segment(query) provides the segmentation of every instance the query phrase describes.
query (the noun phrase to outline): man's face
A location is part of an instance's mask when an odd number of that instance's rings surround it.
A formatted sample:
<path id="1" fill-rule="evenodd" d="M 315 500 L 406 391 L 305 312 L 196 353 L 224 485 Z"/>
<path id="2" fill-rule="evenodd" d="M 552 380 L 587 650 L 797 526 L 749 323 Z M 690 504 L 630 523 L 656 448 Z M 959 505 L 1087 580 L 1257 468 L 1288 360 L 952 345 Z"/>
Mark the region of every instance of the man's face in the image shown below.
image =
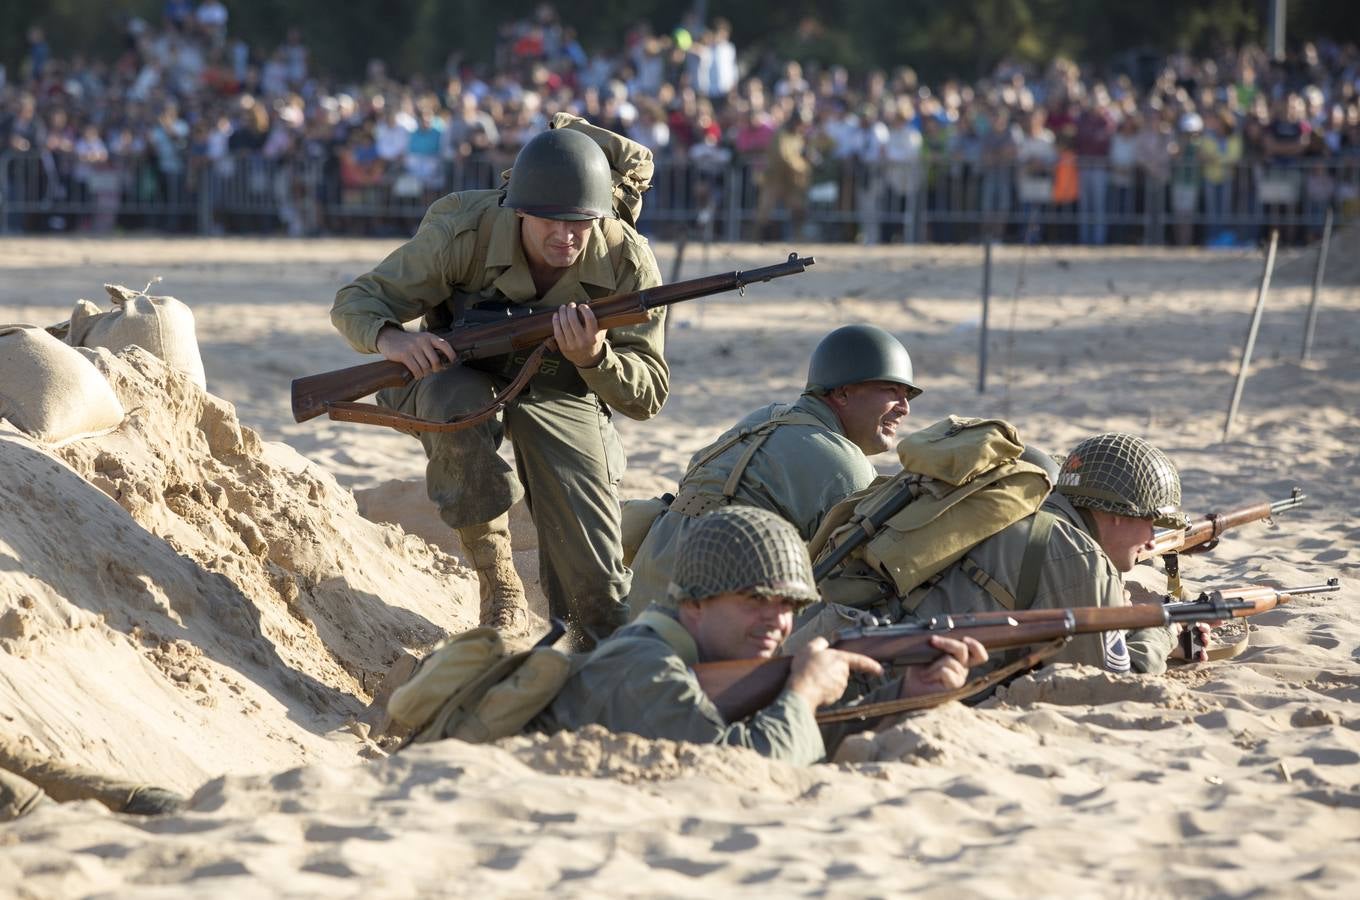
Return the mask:
<path id="1" fill-rule="evenodd" d="M 910 408 L 907 400 L 908 388 L 904 385 L 886 381 L 866 381 L 837 388 L 827 394 L 826 399 L 836 412 L 847 438 L 867 455 L 873 455 L 895 447 L 898 426 L 909 414 Z"/>
<path id="2" fill-rule="evenodd" d="M 530 265 L 536 268 L 565 269 L 574 264 L 585 249 L 594 220 L 570 221 L 536 217 L 520 211 L 518 215 L 521 221 L 521 242 Z"/>
<path id="3" fill-rule="evenodd" d="M 695 602 L 683 602 L 680 608 L 680 621 L 695 639 L 702 661 L 717 661 L 773 657 L 793 628 L 794 605 L 789 599 L 729 592 Z"/>
<path id="4" fill-rule="evenodd" d="M 1151 520 L 1118 515 L 1094 509 L 1093 513 L 1097 523 L 1099 544 L 1119 572 L 1126 573 L 1133 569 L 1139 550 L 1152 549 L 1154 528 Z"/>

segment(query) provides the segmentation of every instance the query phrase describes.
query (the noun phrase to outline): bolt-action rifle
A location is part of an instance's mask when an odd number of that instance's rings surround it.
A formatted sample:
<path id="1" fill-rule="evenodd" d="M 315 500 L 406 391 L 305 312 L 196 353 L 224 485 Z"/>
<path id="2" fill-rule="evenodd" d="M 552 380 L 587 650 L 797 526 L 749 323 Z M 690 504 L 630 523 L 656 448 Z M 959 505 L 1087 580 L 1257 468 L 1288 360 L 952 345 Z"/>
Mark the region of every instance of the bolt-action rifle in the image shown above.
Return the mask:
<path id="1" fill-rule="evenodd" d="M 1042 644 L 1044 648 L 955 691 L 828 710 L 818 713 L 819 723 L 873 718 L 971 696 L 1039 663 L 1076 635 L 1226 620 L 1265 612 L 1297 595 L 1336 592 L 1341 588 L 1335 577 L 1326 582 L 1293 588 L 1255 586 L 1206 592 L 1193 601 L 1139 604 L 1115 607 L 1086 607 L 988 612 L 940 616 L 920 622 L 841 629 L 832 645 L 837 649 L 857 653 L 894 666 L 930 664 L 941 655 L 930 644 L 931 637 L 975 638 L 991 653 Z M 693 668 L 701 686 L 728 722 L 744 719 L 773 702 L 784 688 L 792 666 L 791 656 L 699 663 Z"/>
<path id="2" fill-rule="evenodd" d="M 484 421 L 505 408 L 536 374 L 553 332 L 552 320 L 555 309 L 531 310 L 507 306 L 505 319 L 474 324 L 456 324 L 451 330 L 435 333 L 449 342 L 461 363 L 534 348 L 516 378 L 483 409 L 448 422 L 433 422 L 369 404 L 351 402 L 383 388 L 406 386 L 416 378 L 402 363 L 385 360 L 300 378 L 292 381 L 292 411 L 299 423 L 326 413 L 332 420 L 382 425 L 408 431 L 456 431 Z M 745 286 L 803 272 L 816 261 L 791 253 L 785 262 L 748 271 L 734 271 L 601 298 L 589 302 L 601 330 L 645 323 L 651 310 L 676 303 L 735 290 L 744 293 Z"/>
<path id="3" fill-rule="evenodd" d="M 1180 555 L 1206 552 L 1213 549 L 1224 532 L 1252 522 L 1270 519 L 1277 514 L 1300 506 L 1307 497 L 1295 486 L 1290 496 L 1281 500 L 1250 505 L 1219 513 L 1211 513 L 1191 522 L 1185 529 L 1157 529 L 1154 533 L 1152 549 L 1140 551 L 1136 561 L 1145 561 L 1161 556 L 1166 570 L 1168 591 L 1175 594 L 1180 592 Z"/>

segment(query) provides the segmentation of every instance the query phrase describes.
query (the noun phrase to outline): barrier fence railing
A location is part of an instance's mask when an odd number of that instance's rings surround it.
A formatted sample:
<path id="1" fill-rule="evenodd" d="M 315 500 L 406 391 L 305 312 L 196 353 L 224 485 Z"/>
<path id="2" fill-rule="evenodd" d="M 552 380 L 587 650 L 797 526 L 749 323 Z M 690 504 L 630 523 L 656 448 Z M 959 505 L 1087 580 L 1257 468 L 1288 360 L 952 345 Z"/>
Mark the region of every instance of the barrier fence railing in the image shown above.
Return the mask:
<path id="1" fill-rule="evenodd" d="M 1267 228 L 1281 227 L 1285 241 L 1301 242 L 1321 229 L 1329 207 L 1342 222 L 1360 213 L 1360 160 L 1360 156 L 1273 163 L 1244 162 L 1233 165 L 1173 164 L 1159 168 L 1115 167 L 1106 160 L 1080 160 L 1066 167 L 984 166 L 961 158 L 923 163 L 842 163 L 825 166 L 806 184 L 772 176 L 753 163 L 706 165 L 658 159 L 652 190 L 646 195 L 642 230 L 663 238 L 682 230 L 705 240 L 731 241 L 761 239 L 885 242 L 961 242 L 982 239 L 1071 243 L 1238 244 L 1254 242 Z M 137 230 L 197 233 L 410 234 L 430 203 L 448 191 L 496 187 L 509 160 L 493 158 L 451 162 L 429 159 L 383 165 L 332 159 L 269 159 L 255 154 L 192 163 L 180 171 L 167 171 L 146 159 L 98 166 L 52 153 L 0 155 L 0 233 Z"/>

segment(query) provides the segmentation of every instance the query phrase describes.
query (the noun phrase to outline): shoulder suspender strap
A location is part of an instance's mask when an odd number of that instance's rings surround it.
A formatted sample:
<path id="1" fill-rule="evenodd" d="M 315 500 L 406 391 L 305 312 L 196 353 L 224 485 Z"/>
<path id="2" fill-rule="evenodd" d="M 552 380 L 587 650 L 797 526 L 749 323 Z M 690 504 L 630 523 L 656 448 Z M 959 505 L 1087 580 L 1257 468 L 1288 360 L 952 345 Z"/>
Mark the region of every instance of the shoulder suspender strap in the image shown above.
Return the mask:
<path id="1" fill-rule="evenodd" d="M 763 444 L 774 431 L 774 424 L 766 423 L 772 425 L 756 432 L 745 450 L 734 466 L 723 486 L 723 496 L 730 501 L 736 492 L 746 469 L 755 455 Z"/>
<path id="2" fill-rule="evenodd" d="M 1036 597 L 1046 551 L 1056 516 L 1041 508 L 1036 512 L 1031 527 L 1028 541 L 1022 560 L 1017 587 L 1017 600 L 1020 608 L 1031 608 Z"/>
<path id="3" fill-rule="evenodd" d="M 794 424 L 815 427 L 824 427 L 822 423 L 810 414 L 797 410 L 790 409 L 783 414 L 764 423 L 752 431 L 754 438 L 738 460 L 724 484 L 723 495 L 729 502 L 735 494 L 745 471 L 762 445 L 779 426 Z"/>
<path id="4" fill-rule="evenodd" d="M 1035 514 L 1021 563 L 1016 594 L 1012 594 L 1007 588 L 979 566 L 972 558 L 966 556 L 959 564 L 966 576 L 985 591 L 999 604 L 1008 611 L 1030 608 L 1035 600 L 1047 547 L 1056 516 L 1044 510 L 1039 510 Z"/>

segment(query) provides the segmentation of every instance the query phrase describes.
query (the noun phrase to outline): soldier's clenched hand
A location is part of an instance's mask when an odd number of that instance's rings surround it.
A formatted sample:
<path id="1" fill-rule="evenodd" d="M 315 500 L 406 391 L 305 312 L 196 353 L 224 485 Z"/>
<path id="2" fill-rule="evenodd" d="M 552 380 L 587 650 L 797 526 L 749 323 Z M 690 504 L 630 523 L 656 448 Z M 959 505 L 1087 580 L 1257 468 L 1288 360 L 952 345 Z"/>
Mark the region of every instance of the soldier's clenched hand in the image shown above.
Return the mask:
<path id="1" fill-rule="evenodd" d="M 940 651 L 942 655 L 928 666 L 909 666 L 904 676 L 900 696 L 907 697 L 953 690 L 962 687 L 967 681 L 969 669 L 988 661 L 987 651 L 976 639 L 969 637 L 958 640 L 936 635 L 929 641 L 933 648 Z"/>
<path id="2" fill-rule="evenodd" d="M 559 307 L 553 316 L 554 339 L 563 356 L 579 368 L 591 368 L 599 364 L 604 357 L 606 332 L 599 328 L 594 312 L 588 305 L 572 303 Z"/>
<path id="3" fill-rule="evenodd" d="M 876 676 L 882 674 L 882 667 L 875 660 L 860 654 L 831 649 L 825 638 L 816 638 L 799 650 L 793 659 L 791 672 L 788 679 L 787 688 L 805 699 L 814 710 L 837 702 L 845 692 L 851 672 L 856 672 Z"/>
<path id="4" fill-rule="evenodd" d="M 417 379 L 442 369 L 456 361 L 458 355 L 447 341 L 429 332 L 411 332 L 389 325 L 380 331 L 376 340 L 377 349 L 387 360 L 402 363 Z"/>

